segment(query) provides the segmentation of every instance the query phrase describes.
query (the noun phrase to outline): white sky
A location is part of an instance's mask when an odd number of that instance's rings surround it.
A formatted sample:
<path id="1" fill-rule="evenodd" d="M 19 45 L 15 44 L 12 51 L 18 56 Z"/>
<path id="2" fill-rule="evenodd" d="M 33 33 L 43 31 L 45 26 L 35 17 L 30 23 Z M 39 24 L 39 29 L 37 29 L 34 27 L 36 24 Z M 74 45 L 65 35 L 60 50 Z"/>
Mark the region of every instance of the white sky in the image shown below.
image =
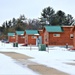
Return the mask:
<path id="1" fill-rule="evenodd" d="M 31 18 L 31 19 L 35 18 L 39 18 L 41 15 L 42 10 L 47 7 L 50 6 L 55 10 L 55 11 L 60 10 L 64 11 L 66 14 L 71 14 L 74 18 L 75 16 L 75 11 L 74 13 L 75 4 L 75 0 L 0 0 L 0 23 L 1 25 L 4 21 L 12 19 L 14 16 L 16 18 L 20 16 L 20 14 L 24 14 L 26 17 L 27 18 Z"/>

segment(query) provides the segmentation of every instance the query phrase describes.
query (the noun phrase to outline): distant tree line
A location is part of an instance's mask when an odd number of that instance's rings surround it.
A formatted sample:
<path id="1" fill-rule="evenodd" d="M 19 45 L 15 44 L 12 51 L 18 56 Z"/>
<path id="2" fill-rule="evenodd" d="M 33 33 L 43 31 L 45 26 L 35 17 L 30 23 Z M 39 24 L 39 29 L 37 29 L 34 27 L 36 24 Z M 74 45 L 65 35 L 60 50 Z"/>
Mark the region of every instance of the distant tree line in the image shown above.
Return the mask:
<path id="1" fill-rule="evenodd" d="M 11 20 L 4 22 L 0 28 L 0 34 L 1 32 L 0 39 L 4 38 L 2 37 L 7 37 L 7 33 L 10 32 L 15 32 L 16 30 L 21 31 L 21 30 L 24 31 L 26 29 L 39 29 L 40 24 L 39 26 L 40 22 L 38 19 L 29 19 L 25 18 L 25 16 L 24 15 L 20 15 L 20 17 L 16 19 L 14 18 Z"/>
<path id="2" fill-rule="evenodd" d="M 61 26 L 65 25 L 69 25 L 70 26 L 74 21 L 74 17 L 73 19 L 72 15 L 68 14 L 66 16 L 65 12 L 64 12 L 60 10 L 58 10 L 55 14 L 55 10 L 51 7 L 50 6 L 45 8 L 44 8 L 41 13 L 41 17 L 37 19 L 28 19 L 24 16 L 26 15 L 20 15 L 20 17 L 16 19 L 17 18 L 14 18 L 8 21 L 6 19 L 5 23 L 4 21 L 1 27 L 0 28 L 0 33 L 1 37 L 0 38 L 8 35 L 6 34 L 9 32 L 15 32 L 16 30 L 20 31 L 18 30 L 32 29 L 41 29 L 43 26 L 48 25 L 61 25 Z"/>

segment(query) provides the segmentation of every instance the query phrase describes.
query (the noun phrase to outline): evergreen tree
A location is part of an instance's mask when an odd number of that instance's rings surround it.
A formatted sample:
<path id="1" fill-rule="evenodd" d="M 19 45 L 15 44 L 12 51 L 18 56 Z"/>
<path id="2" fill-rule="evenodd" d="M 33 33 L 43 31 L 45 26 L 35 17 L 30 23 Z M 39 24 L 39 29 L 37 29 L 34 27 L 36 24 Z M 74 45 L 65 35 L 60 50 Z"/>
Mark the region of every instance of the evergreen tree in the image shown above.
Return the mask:
<path id="1" fill-rule="evenodd" d="M 66 16 L 65 25 L 71 25 L 74 21 L 73 17 L 71 17 L 73 16 L 69 14 Z"/>
<path id="2" fill-rule="evenodd" d="M 50 26 L 52 21 L 52 20 L 55 13 L 55 11 L 50 7 L 46 7 L 48 8 L 44 8 L 41 14 L 42 15 L 42 19 L 41 17 L 42 21 L 45 21 L 45 23 L 48 22 Z"/>
<path id="3" fill-rule="evenodd" d="M 5 28 L 5 21 L 2 25 L 3 31 Z"/>
<path id="4" fill-rule="evenodd" d="M 6 20 L 5 26 L 6 24 L 6 28 L 8 28 L 8 24 Z"/>
<path id="5" fill-rule="evenodd" d="M 12 25 L 11 19 L 9 22 L 8 20 L 8 26 L 11 27 Z"/>
<path id="6" fill-rule="evenodd" d="M 12 20 L 12 26 L 15 26 L 17 23 L 16 19 L 14 17 Z"/>
<path id="7" fill-rule="evenodd" d="M 65 19 L 66 17 L 64 12 L 60 10 L 58 12 L 57 10 L 56 17 L 58 20 L 57 20 L 59 25 L 63 25 L 65 21 Z"/>

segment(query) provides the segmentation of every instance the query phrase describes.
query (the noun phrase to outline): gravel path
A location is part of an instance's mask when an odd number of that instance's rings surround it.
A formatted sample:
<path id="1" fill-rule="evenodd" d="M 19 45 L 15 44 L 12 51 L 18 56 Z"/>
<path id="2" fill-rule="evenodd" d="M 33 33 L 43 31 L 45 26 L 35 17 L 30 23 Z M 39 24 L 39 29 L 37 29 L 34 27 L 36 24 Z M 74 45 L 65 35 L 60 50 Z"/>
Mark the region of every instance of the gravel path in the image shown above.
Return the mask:
<path id="1" fill-rule="evenodd" d="M 37 73 L 39 73 L 39 75 L 70 75 L 66 73 L 65 73 L 50 67 L 44 66 L 46 65 L 39 64 L 35 62 L 33 62 L 27 59 L 33 59 L 33 57 L 29 57 L 29 56 L 17 53 L 13 52 L 0 52 L 1 53 L 10 57 L 14 59 L 23 66 L 26 66 Z"/>

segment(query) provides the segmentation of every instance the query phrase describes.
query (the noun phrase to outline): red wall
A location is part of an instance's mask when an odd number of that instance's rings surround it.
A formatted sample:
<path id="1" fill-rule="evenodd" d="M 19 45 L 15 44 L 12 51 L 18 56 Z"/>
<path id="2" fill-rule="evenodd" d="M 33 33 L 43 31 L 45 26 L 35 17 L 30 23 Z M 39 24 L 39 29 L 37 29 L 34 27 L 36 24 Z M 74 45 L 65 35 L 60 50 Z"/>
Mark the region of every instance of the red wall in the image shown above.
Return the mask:
<path id="1" fill-rule="evenodd" d="M 72 31 L 74 36 L 73 41 L 73 47 L 75 47 L 75 24 L 71 30 L 71 33 Z"/>
<path id="2" fill-rule="evenodd" d="M 15 35 L 14 37 L 12 36 L 8 36 L 9 43 L 10 42 L 15 42 L 16 40 Z"/>
<path id="3" fill-rule="evenodd" d="M 21 43 L 25 43 L 25 37 L 22 35 L 18 35 L 18 43 L 23 44 Z"/>
<path id="4" fill-rule="evenodd" d="M 46 30 L 44 33 L 44 44 L 49 45 L 49 34 Z"/>
<path id="5" fill-rule="evenodd" d="M 33 35 L 28 35 L 28 44 L 31 45 L 29 44 L 36 45 L 36 38 L 32 38 Z"/>
<path id="6" fill-rule="evenodd" d="M 73 41 L 73 45 L 75 48 L 75 31 L 73 31 L 74 36 Z"/>
<path id="7" fill-rule="evenodd" d="M 31 44 L 32 45 L 36 45 L 36 39 L 38 36 L 35 36 L 36 38 L 33 38 L 34 35 L 25 35 L 26 38 L 25 41 L 28 41 L 24 43 L 30 45 Z"/>

